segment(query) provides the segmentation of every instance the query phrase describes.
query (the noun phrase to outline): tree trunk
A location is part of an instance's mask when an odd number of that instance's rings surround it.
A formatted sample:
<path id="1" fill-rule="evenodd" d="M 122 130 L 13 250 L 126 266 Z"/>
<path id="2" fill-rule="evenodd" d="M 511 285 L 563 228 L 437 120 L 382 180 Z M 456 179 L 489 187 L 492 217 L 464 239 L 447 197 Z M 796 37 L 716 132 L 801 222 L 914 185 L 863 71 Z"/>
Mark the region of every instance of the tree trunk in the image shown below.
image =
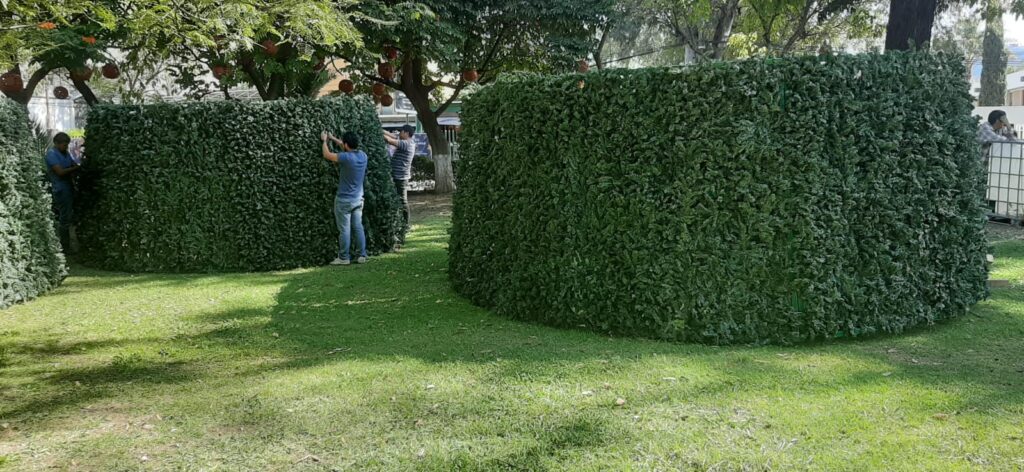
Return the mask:
<path id="1" fill-rule="evenodd" d="M 41 68 L 35 71 L 29 79 L 24 88 L 21 92 L 13 93 L 5 93 L 8 97 L 23 106 L 27 107 L 38 85 L 49 73 L 52 70 L 41 66 Z M 11 72 L 21 73 L 20 65 L 15 67 Z"/>
<path id="2" fill-rule="evenodd" d="M 690 64 L 723 59 L 728 51 L 728 43 L 736 20 L 740 13 L 740 0 L 727 0 L 711 9 L 711 16 L 707 21 L 696 25 L 688 23 L 693 20 L 679 18 L 685 16 L 681 12 L 673 13 L 671 23 L 672 34 L 680 43 L 685 45 L 685 56 L 684 63 Z"/>
<path id="3" fill-rule="evenodd" d="M 1007 65 L 1007 59 L 1003 39 L 1003 29 L 1002 10 L 999 0 L 989 0 L 985 15 L 986 24 L 983 43 L 981 90 L 979 96 L 979 106 L 1004 106 L 1006 92 L 1005 73 Z"/>
<path id="4" fill-rule="evenodd" d="M 890 6 L 889 21 L 887 26 L 885 47 L 886 51 L 921 49 L 926 49 L 931 41 L 933 24 L 935 19 L 937 0 L 890 0 Z"/>
<path id="5" fill-rule="evenodd" d="M 713 59 L 720 60 L 724 59 L 728 46 L 734 24 L 740 12 L 739 0 L 730 0 L 722 4 L 718 13 L 718 17 L 712 37 Z"/>
<path id="6" fill-rule="evenodd" d="M 694 64 L 698 62 L 698 56 L 695 50 L 688 44 L 686 44 L 684 52 L 684 64 Z"/>
<path id="7" fill-rule="evenodd" d="M 96 105 L 99 101 L 87 83 L 83 81 L 77 80 L 73 80 L 72 82 L 76 90 L 81 94 L 83 98 L 90 107 Z"/>
<path id="8" fill-rule="evenodd" d="M 437 114 L 431 107 L 428 92 L 413 83 L 404 83 L 403 91 L 409 99 L 417 113 L 418 118 L 426 133 L 432 150 L 432 155 L 435 166 L 435 193 L 442 194 L 452 194 L 456 188 L 454 177 L 450 147 L 446 136 L 438 123 Z"/>
<path id="9" fill-rule="evenodd" d="M 596 67 L 599 71 L 604 69 L 603 58 L 603 52 L 612 27 L 613 29 L 614 22 L 608 21 L 602 29 L 602 33 L 599 42 L 593 54 Z"/>
<path id="10" fill-rule="evenodd" d="M 452 194 L 456 189 L 452 158 L 449 143 L 445 134 L 441 127 L 438 125 L 437 120 L 433 113 L 429 113 L 425 118 L 421 115 L 420 120 L 428 137 L 433 153 L 433 159 L 435 166 L 435 193 L 442 194 Z"/>

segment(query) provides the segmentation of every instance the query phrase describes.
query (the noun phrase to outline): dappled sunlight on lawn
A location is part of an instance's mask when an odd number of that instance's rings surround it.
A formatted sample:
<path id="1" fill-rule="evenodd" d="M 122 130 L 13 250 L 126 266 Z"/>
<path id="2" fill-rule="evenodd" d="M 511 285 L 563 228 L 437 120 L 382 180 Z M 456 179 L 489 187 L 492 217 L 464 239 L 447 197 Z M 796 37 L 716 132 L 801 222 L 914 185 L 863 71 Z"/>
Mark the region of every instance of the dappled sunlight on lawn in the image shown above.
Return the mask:
<path id="1" fill-rule="evenodd" d="M 1019 426 L 1024 419 L 1024 360 L 1018 340 L 1024 335 L 1024 294 L 1014 289 L 996 289 L 992 298 L 961 319 L 898 336 L 793 347 L 713 347 L 611 337 L 583 331 L 561 330 L 499 318 L 458 298 L 447 285 L 447 220 L 422 221 L 402 252 L 373 258 L 367 265 L 318 268 L 271 274 L 132 276 L 77 269 L 62 289 L 35 302 L 0 312 L 0 422 L 0 456 L 18 470 L 71 467 L 72 461 L 87 469 L 148 468 L 290 469 L 313 463 L 339 469 L 493 469 L 513 465 L 526 469 L 747 467 L 847 469 L 893 468 L 911 461 L 924 467 L 988 465 L 1006 469 L 1022 456 Z M 1019 281 L 1024 277 L 1024 242 L 998 245 L 996 274 Z"/>

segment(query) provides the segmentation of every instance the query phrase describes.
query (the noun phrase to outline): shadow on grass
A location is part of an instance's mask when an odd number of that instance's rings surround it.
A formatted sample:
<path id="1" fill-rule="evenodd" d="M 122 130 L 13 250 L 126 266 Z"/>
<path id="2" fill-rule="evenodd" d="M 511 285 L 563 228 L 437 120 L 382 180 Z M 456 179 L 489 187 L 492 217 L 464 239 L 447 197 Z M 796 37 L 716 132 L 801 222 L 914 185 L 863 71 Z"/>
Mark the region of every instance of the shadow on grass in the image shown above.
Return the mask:
<path id="1" fill-rule="evenodd" d="M 149 385 L 176 384 L 200 377 L 186 364 L 178 361 L 161 362 L 147 361 L 140 358 L 124 357 L 115 357 L 109 365 L 64 369 L 54 374 L 43 377 L 41 381 L 49 387 L 52 393 L 26 402 L 15 402 L 11 406 L 0 409 L 0 419 L 12 419 L 40 413 L 50 414 L 97 400 L 114 397 L 123 389 L 126 384 Z"/>
<path id="2" fill-rule="evenodd" d="M 714 347 L 610 337 L 588 332 L 556 329 L 499 318 L 458 298 L 447 282 L 445 248 L 448 234 L 442 225 L 436 223 L 416 233 L 408 250 L 397 256 L 377 259 L 365 266 L 324 269 L 292 276 L 279 292 L 269 321 L 262 330 L 230 329 L 210 334 L 220 343 L 231 343 L 242 349 L 273 333 L 281 333 L 272 346 L 281 360 L 272 369 L 302 369 L 347 359 L 378 361 L 409 359 L 438 364 L 503 362 L 486 376 L 485 382 L 517 383 L 527 375 L 533 380 L 557 378 L 567 368 L 585 364 L 603 372 L 633 368 L 632 361 L 665 355 L 709 366 L 721 374 L 718 383 L 700 386 L 704 393 L 756 391 L 775 378 L 804 376 L 799 372 L 776 361 L 779 354 L 805 356 L 828 355 L 861 361 L 879 367 L 823 379 L 806 387 L 818 392 L 885 382 L 883 371 L 922 385 L 968 385 L 979 395 L 963 408 L 986 404 L 1019 404 L 1024 357 L 1011 340 L 1024 335 L 1024 317 L 1007 314 L 1005 307 L 1024 303 L 1024 293 L 1017 291 L 995 291 L 993 298 L 967 316 L 897 336 L 884 336 L 792 347 Z M 208 320 L 234 319 L 245 314 L 230 312 L 209 315 Z M 1024 250 L 1000 256 L 1024 257 Z"/>
<path id="3" fill-rule="evenodd" d="M 84 292 L 98 290 L 119 289 L 142 290 L 157 288 L 166 288 L 196 286 L 212 284 L 224 284 L 229 283 L 228 277 L 235 275 L 246 277 L 250 285 L 272 285 L 286 283 L 290 277 L 289 272 L 246 274 L 134 274 L 115 272 L 107 272 L 78 265 L 72 265 L 70 270 L 77 279 L 73 284 L 66 284 L 47 294 L 46 297 L 59 297 L 78 294 Z"/>
<path id="4" fill-rule="evenodd" d="M 254 283 L 282 285 L 272 308 L 232 310 L 197 317 L 201 325 L 218 327 L 180 340 L 133 340 L 129 343 L 174 343 L 215 347 L 239 357 L 271 360 L 249 363 L 229 373 L 186 363 L 132 358 L 114 359 L 109 365 L 62 369 L 44 380 L 50 392 L 28 402 L 9 402 L 0 408 L 0 419 L 50 412 L 114 396 L 124 384 L 145 385 L 181 384 L 212 376 L 257 377 L 269 372 L 325 366 L 352 360 L 380 363 L 382 371 L 393 362 L 410 359 L 425 363 L 427 368 L 463 364 L 487 367 L 473 372 L 478 382 L 512 387 L 526 383 L 551 382 L 571 370 L 596 379 L 633 374 L 647 360 L 664 356 L 677 360 L 680 365 L 699 364 L 710 370 L 710 378 L 678 384 L 672 398 L 726 395 L 777 388 L 780 380 L 799 379 L 801 392 L 826 396 L 837 391 L 888 383 L 891 378 L 931 387 L 963 386 L 961 410 L 1020 405 L 1024 363 L 1018 341 L 1024 334 L 1024 316 L 1012 313 L 1011 307 L 1024 305 L 1024 292 L 1001 290 L 967 317 L 900 336 L 796 347 L 711 347 L 609 337 L 582 331 L 561 330 L 503 319 L 466 303 L 451 292 L 446 273 L 446 227 L 441 221 L 433 220 L 410 237 L 410 246 L 401 253 L 372 259 L 370 264 L 253 276 Z M 490 469 L 525 464 L 543 468 L 543 459 L 561 450 L 596 447 L 611 437 L 627 435 L 606 418 L 589 416 L 586 411 L 568 411 L 543 423 L 510 420 L 515 447 L 502 449 L 494 455 L 462 453 L 446 457 L 428 457 L 426 468 Z M 217 276 L 130 276 L 85 271 L 86 278 L 72 285 L 77 290 L 108 288 L 219 283 Z M 834 375 L 808 374 L 786 362 L 793 357 L 821 357 L 863 365 Z M 80 350 L 122 345 L 117 339 L 37 347 L 6 345 L 9 350 L 37 355 L 66 355 Z M 409 415 L 388 405 L 387 392 L 366 392 L 365 403 L 379 409 L 383 419 L 398 422 Z M 480 405 L 451 406 L 453 417 L 500 416 L 501 405 L 484 402 Z M 629 399 L 632 405 L 654 405 L 667 402 L 665 389 L 652 388 Z M 264 422 L 259 405 L 243 404 L 245 422 Z M 413 402 L 417 409 L 429 410 L 431 399 L 424 397 Z M 1014 248 L 999 257 L 1024 258 L 1024 252 Z"/>

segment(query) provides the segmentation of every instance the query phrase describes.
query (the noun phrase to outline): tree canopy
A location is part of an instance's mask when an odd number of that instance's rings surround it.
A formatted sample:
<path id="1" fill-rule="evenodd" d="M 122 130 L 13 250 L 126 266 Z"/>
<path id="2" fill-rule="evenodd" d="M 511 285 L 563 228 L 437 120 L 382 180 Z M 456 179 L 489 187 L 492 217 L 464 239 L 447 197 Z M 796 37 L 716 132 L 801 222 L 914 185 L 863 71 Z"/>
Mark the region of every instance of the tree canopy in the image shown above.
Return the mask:
<path id="1" fill-rule="evenodd" d="M 365 84 L 379 83 L 405 94 L 413 105 L 428 136 L 435 155 L 437 191 L 445 193 L 454 189 L 448 144 L 436 120 L 470 85 L 491 83 L 502 71 L 560 72 L 573 70 L 579 61 L 585 59 L 596 43 L 600 25 L 606 21 L 613 5 L 611 0 L 424 0 L 416 4 L 390 1 L 364 2 L 359 6 L 368 15 L 379 18 L 390 18 L 389 22 L 371 21 L 365 18 L 356 21 L 366 46 L 352 50 L 345 58 L 350 61 L 354 79 Z"/>
<path id="2" fill-rule="evenodd" d="M 257 88 L 265 100 L 306 93 L 322 69 L 319 60 L 346 48 L 361 47 L 360 35 L 352 20 L 363 15 L 356 11 L 356 0 L 109 0 L 89 1 L 5 0 L 0 18 L 0 67 L 21 74 L 20 64 L 30 64 L 34 71 L 22 91 L 6 93 L 24 103 L 29 98 L 35 85 L 51 71 L 90 68 L 122 59 L 137 60 L 142 53 L 151 59 L 174 59 L 179 66 L 178 77 L 186 87 L 200 86 L 209 69 L 220 66 L 214 73 L 222 84 L 247 83 Z M 74 80 L 75 85 L 90 104 L 96 101 L 85 80 Z"/>

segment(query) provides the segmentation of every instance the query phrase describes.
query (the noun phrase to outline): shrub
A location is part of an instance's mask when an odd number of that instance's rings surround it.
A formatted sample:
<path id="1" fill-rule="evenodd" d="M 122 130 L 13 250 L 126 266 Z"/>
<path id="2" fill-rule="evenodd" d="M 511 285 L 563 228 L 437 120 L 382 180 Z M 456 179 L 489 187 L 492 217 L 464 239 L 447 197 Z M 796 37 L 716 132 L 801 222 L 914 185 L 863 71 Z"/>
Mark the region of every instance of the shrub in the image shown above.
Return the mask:
<path id="1" fill-rule="evenodd" d="M 35 152 L 34 140 L 25 109 L 16 103 L 0 97 L 0 308 L 31 299 L 57 287 L 66 275 L 65 265 L 53 224 L 50 194 L 43 174 L 44 156 Z"/>
<path id="2" fill-rule="evenodd" d="M 371 102 L 346 98 L 315 101 L 305 100 L 261 103 L 217 102 L 139 106 L 96 106 L 90 113 L 87 130 L 89 160 L 82 176 L 81 221 L 78 233 L 85 262 L 102 268 L 132 271 L 258 271 L 321 265 L 336 256 L 338 235 L 332 212 L 339 168 L 321 157 L 319 133 L 326 129 L 341 137 L 342 130 L 354 131 L 363 138 L 363 148 L 370 157 L 366 186 L 364 219 L 370 252 L 378 253 L 391 249 L 401 227 L 398 202 L 390 176 L 381 127 Z"/>
<path id="3" fill-rule="evenodd" d="M 435 164 L 429 157 L 418 155 L 414 157 L 412 164 L 412 181 L 433 181 L 435 178 Z"/>
<path id="4" fill-rule="evenodd" d="M 412 176 L 411 181 L 417 182 L 430 181 L 434 181 L 436 169 L 434 161 L 430 158 L 425 156 L 418 155 L 414 157 L 412 165 Z M 459 161 L 455 159 L 452 163 L 454 177 L 458 180 L 458 165 Z"/>
<path id="5" fill-rule="evenodd" d="M 956 58 L 909 54 L 890 54 L 717 63 L 676 70 L 654 69 L 552 77 L 516 77 L 485 88 L 466 101 L 463 151 L 450 246 L 450 275 L 457 292 L 504 315 L 561 326 L 705 343 L 784 343 L 902 331 L 955 316 L 986 296 L 986 248 L 981 200 L 983 182 L 963 67 Z"/>

